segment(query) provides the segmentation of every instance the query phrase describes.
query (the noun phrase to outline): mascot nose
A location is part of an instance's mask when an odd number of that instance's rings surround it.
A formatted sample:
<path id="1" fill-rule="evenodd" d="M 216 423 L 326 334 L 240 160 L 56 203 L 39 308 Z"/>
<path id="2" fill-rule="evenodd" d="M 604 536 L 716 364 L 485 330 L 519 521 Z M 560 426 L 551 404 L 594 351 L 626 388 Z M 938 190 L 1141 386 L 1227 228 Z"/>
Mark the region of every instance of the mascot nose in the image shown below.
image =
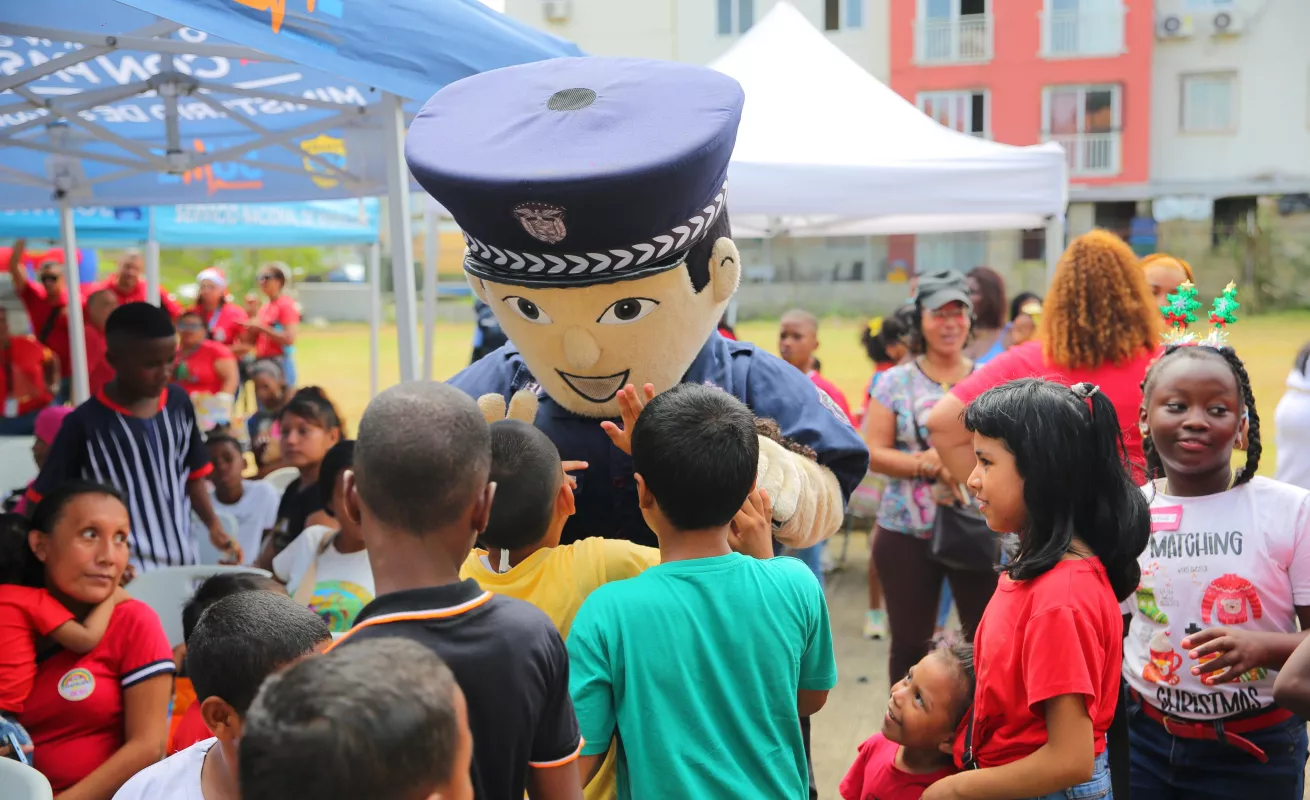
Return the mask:
<path id="1" fill-rule="evenodd" d="M 580 370 L 590 369 L 595 365 L 600 356 L 600 347 L 592 334 L 580 327 L 571 327 L 564 333 L 564 349 L 566 358 L 572 368 Z"/>

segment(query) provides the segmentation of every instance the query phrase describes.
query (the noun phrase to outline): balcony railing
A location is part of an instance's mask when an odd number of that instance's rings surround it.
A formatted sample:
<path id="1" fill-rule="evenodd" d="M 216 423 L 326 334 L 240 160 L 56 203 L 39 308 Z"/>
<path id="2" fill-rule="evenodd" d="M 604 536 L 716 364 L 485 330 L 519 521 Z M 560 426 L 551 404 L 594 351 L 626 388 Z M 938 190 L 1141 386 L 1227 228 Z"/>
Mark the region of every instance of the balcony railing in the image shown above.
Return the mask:
<path id="1" fill-rule="evenodd" d="M 1093 177 L 1100 176 L 1114 176 L 1120 173 L 1120 156 L 1121 134 L 1117 132 L 1103 133 L 1061 134 L 1044 134 L 1044 140 L 1058 142 L 1065 150 L 1071 176 Z"/>
<path id="2" fill-rule="evenodd" d="M 993 53 L 992 18 L 990 14 L 978 14 L 949 19 L 930 19 L 916 21 L 916 61 L 921 64 L 951 64 L 985 62 L 991 60 Z"/>
<path id="3" fill-rule="evenodd" d="M 1124 52 L 1125 20 L 1124 11 L 1121 7 L 1113 10 L 1097 11 L 1051 11 L 1042 13 L 1042 55 L 1048 57 L 1077 57 L 1118 55 Z"/>

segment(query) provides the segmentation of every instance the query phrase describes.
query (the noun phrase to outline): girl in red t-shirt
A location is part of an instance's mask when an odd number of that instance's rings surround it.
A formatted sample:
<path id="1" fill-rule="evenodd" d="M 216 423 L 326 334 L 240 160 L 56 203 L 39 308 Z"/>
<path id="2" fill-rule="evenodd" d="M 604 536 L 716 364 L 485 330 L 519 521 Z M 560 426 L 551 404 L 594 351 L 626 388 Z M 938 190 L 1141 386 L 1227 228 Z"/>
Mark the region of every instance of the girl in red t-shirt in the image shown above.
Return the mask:
<path id="1" fill-rule="evenodd" d="M 1150 506 L 1123 466 L 1123 446 L 1114 406 L 1095 385 L 1081 383 L 1070 388 L 1037 379 L 1021 379 L 985 392 L 969 406 L 964 420 L 973 437 L 978 462 L 967 483 L 992 531 L 1018 534 L 1018 545 L 978 626 L 974 643 L 978 679 L 973 709 L 956 738 L 956 758 L 966 771 L 944 779 L 924 792 L 924 800 L 1102 797 L 1111 791 L 1106 738 L 1119 696 L 1123 626 L 1118 603 L 1132 594 L 1141 575 L 1137 560 L 1149 537 Z"/>

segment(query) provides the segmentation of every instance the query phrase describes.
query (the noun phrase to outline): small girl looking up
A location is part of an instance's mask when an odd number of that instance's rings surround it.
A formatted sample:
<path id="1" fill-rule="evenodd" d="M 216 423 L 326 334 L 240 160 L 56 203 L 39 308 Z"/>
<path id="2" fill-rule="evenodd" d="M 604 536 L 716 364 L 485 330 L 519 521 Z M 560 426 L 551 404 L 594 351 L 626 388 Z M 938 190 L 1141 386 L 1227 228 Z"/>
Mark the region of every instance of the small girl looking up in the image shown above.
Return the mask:
<path id="1" fill-rule="evenodd" d="M 924 799 L 1016 800 L 1028 798 L 1105 797 L 1111 792 L 1106 739 L 1119 695 L 1123 625 L 1118 603 L 1135 589 L 1139 575 L 1137 557 L 1148 539 L 1150 520 L 1147 501 L 1124 468 L 1125 455 L 1114 404 L 1094 385 L 1082 383 L 1069 388 L 1037 379 L 1022 379 L 991 389 L 973 401 L 965 412 L 965 426 L 973 433 L 977 464 L 967 483 L 993 532 L 1018 534 L 1018 550 L 1006 566 L 973 641 L 978 681 L 972 710 L 955 741 L 956 761 L 966 771 L 943 779 L 924 792 Z"/>
<path id="2" fill-rule="evenodd" d="M 956 729 L 972 702 L 975 681 L 972 646 L 962 641 L 954 644 L 941 644 L 918 662 L 900 681 L 893 685 L 881 731 L 860 745 L 857 758 L 838 789 L 843 800 L 865 800 L 869 798 L 887 798 L 891 800 L 916 800 L 929 785 L 955 772 L 952 752 Z"/>
<path id="3" fill-rule="evenodd" d="M 1230 346 L 1169 346 L 1145 376 L 1140 417 L 1149 471 L 1160 477 L 1145 489 L 1152 511 L 1149 547 L 1141 554 L 1142 576 L 1125 645 L 1124 678 L 1130 689 L 1131 785 L 1134 796 L 1206 798 L 1256 797 L 1281 800 L 1301 799 L 1307 752 L 1306 721 L 1275 705 L 1274 679 L 1300 641 L 1310 626 L 1310 491 L 1255 475 L 1261 451 L 1260 422 L 1245 366 Z M 1234 473 L 1231 464 L 1233 449 L 1245 446 L 1246 462 Z"/>

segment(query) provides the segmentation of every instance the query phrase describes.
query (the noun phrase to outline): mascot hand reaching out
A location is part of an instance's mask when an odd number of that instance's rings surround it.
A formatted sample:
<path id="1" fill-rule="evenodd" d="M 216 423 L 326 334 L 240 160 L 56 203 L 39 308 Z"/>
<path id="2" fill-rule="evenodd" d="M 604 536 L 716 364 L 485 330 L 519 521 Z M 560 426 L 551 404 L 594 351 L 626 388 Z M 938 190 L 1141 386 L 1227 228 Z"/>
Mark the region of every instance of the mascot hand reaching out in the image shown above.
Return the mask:
<path id="1" fill-rule="evenodd" d="M 772 497 L 776 539 L 799 548 L 824 540 L 841 526 L 846 498 L 867 472 L 868 450 L 840 410 L 797 369 L 749 344 L 726 340 L 714 331 L 738 285 L 742 267 L 727 215 L 727 170 L 745 97 L 734 79 L 700 66 L 634 59 L 584 58 L 551 60 L 482 73 L 449 85 L 428 102 L 409 129 L 405 156 L 416 179 L 456 219 L 466 239 L 465 271 L 476 297 L 491 308 L 510 341 L 450 380 L 478 400 L 485 414 L 515 416 L 528 415 L 555 443 L 563 460 L 589 464 L 577 477 L 577 512 L 564 530 L 564 543 L 599 535 L 657 545 L 639 512 L 631 457 L 613 439 L 618 425 L 654 395 L 685 381 L 716 386 L 748 404 L 757 416 L 776 420 L 783 436 L 816 452 L 817 462 L 761 436 L 758 482 Z"/>

